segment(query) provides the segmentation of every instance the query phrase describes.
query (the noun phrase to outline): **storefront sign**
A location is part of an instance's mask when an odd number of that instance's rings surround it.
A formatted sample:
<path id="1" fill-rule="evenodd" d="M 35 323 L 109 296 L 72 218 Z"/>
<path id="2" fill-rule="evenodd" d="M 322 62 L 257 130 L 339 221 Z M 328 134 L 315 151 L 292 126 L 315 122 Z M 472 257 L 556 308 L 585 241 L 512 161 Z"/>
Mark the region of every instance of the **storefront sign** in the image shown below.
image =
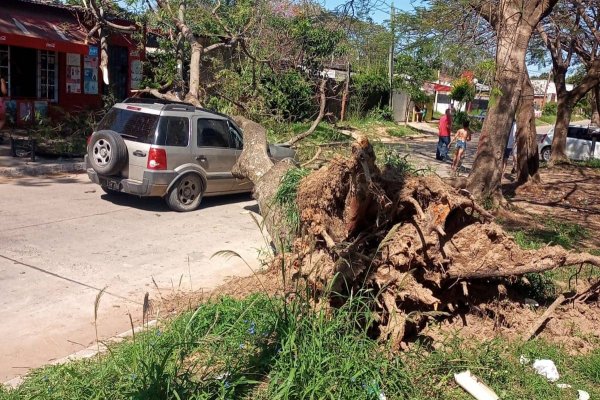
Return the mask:
<path id="1" fill-rule="evenodd" d="M 81 55 L 74 53 L 66 53 L 66 89 L 67 93 L 81 93 Z"/>
<path id="2" fill-rule="evenodd" d="M 136 90 L 134 89 L 139 89 L 141 83 L 142 77 L 142 62 L 139 60 L 135 60 L 131 61 L 131 89 Z"/>
<path id="3" fill-rule="evenodd" d="M 89 46 L 88 49 L 88 55 L 91 57 L 97 57 L 98 55 L 98 47 L 96 46 Z"/>
<path id="4" fill-rule="evenodd" d="M 98 57 L 91 56 L 84 56 L 84 94 L 98 94 Z"/>

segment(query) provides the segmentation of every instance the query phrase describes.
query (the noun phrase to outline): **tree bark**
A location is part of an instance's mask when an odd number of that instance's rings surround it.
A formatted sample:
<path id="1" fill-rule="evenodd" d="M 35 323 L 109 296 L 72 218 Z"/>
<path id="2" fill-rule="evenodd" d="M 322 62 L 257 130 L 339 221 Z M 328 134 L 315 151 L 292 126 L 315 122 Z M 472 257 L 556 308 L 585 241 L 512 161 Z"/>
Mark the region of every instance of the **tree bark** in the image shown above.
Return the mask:
<path id="1" fill-rule="evenodd" d="M 188 93 L 185 98 L 190 97 L 199 100 L 200 78 L 201 58 L 203 51 L 203 47 L 195 41 L 191 45 L 190 70 L 189 86 Z"/>
<path id="2" fill-rule="evenodd" d="M 554 134 L 551 147 L 552 148 L 552 152 L 549 164 L 553 165 L 561 163 L 568 162 L 568 158 L 566 155 L 566 144 L 568 128 L 571 119 L 572 107 L 570 97 L 564 90 L 557 94 L 557 113 L 556 122 L 554 130 Z M 557 86 L 557 92 L 559 91 Z"/>
<path id="3" fill-rule="evenodd" d="M 319 124 L 322 120 L 325 114 L 326 102 L 326 91 L 327 77 L 323 77 L 319 86 L 319 96 L 320 102 L 319 113 L 308 130 L 302 133 L 295 136 L 286 142 L 285 144 L 291 146 L 311 135 L 315 131 Z"/>
<path id="4" fill-rule="evenodd" d="M 351 63 L 347 62 L 346 74 L 346 78 L 343 91 L 340 116 L 340 121 L 344 122 L 345 118 L 346 110 L 349 92 L 350 74 L 350 64 Z"/>
<path id="5" fill-rule="evenodd" d="M 527 47 L 532 31 L 530 27 L 521 25 L 516 29 L 517 35 L 516 39 L 506 33 L 498 39 L 498 48 L 496 56 L 497 67 L 496 76 L 496 86 L 500 92 L 499 96 L 494 98 L 483 126 L 475 159 L 472 170 L 467 179 L 467 188 L 477 199 L 493 198 L 497 203 L 502 197 L 500 188 L 501 180 L 503 155 L 514 118 L 518 102 L 521 95 L 521 89 L 525 68 L 525 56 Z"/>
<path id="6" fill-rule="evenodd" d="M 243 117 L 234 117 L 235 121 L 244 133 L 244 147 L 241 155 L 232 169 L 232 173 L 236 178 L 248 179 L 254 184 L 253 195 L 257 201 L 266 231 L 270 236 L 275 247 L 281 252 L 289 245 L 296 234 L 295 229 L 289 225 L 285 216 L 285 211 L 273 201 L 282 179 L 289 170 L 296 167 L 290 159 L 286 159 L 274 164 L 270 158 L 267 151 L 268 147 L 266 129 L 260 125 Z"/>
<path id="7" fill-rule="evenodd" d="M 501 189 L 501 169 L 503 154 L 521 93 L 522 81 L 526 67 L 525 57 L 532 31 L 545 16 L 549 14 L 558 0 L 536 0 L 524 3 L 520 1 L 503 1 L 499 7 L 484 7 L 481 2 L 472 1 L 469 6 L 489 22 L 496 31 L 497 40 L 495 84 L 494 92 L 499 92 L 492 96 L 492 104 L 485 119 L 473 168 L 467 180 L 467 189 L 478 199 L 492 198 L 497 205 L 503 200 Z"/>
<path id="8" fill-rule="evenodd" d="M 596 126 L 600 126 L 600 85 L 598 85 L 592 90 L 591 97 L 592 113 L 591 120 L 591 124 Z"/>
<path id="9" fill-rule="evenodd" d="M 539 169 L 539 157 L 536 133 L 534 107 L 534 90 L 527 71 L 523 81 L 521 96 L 518 108 L 516 121 L 517 125 L 516 140 L 517 174 L 517 183 L 519 186 L 530 182 L 535 184 L 540 182 Z"/>

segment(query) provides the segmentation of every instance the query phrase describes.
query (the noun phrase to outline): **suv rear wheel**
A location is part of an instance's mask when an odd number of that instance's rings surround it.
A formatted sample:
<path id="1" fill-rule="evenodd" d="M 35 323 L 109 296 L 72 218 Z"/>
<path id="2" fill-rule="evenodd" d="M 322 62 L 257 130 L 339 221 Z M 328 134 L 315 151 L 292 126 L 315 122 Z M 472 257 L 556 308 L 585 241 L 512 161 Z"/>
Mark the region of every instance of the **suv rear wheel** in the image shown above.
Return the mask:
<path id="1" fill-rule="evenodd" d="M 197 175 L 192 173 L 193 174 L 187 174 L 180 178 L 178 182 L 172 187 L 167 195 L 166 200 L 167 204 L 172 210 L 181 212 L 192 211 L 199 207 L 203 195 L 204 189 L 201 178 Z"/>
<path id="2" fill-rule="evenodd" d="M 105 175 L 114 175 L 121 171 L 127 161 L 127 147 L 122 137 L 116 132 L 109 130 L 104 130 L 93 133 L 88 148 L 88 156 L 91 166 L 98 174 Z"/>

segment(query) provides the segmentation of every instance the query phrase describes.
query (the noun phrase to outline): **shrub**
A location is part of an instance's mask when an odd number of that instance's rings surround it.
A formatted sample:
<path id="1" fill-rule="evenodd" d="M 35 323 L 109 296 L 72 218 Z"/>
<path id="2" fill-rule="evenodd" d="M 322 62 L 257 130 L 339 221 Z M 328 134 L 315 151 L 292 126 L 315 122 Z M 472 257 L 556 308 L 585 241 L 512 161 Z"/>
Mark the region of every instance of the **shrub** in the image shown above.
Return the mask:
<path id="1" fill-rule="evenodd" d="M 556 116 L 557 114 L 557 103 L 553 102 L 549 102 L 551 103 L 546 103 L 543 108 L 542 114 L 548 116 Z"/>

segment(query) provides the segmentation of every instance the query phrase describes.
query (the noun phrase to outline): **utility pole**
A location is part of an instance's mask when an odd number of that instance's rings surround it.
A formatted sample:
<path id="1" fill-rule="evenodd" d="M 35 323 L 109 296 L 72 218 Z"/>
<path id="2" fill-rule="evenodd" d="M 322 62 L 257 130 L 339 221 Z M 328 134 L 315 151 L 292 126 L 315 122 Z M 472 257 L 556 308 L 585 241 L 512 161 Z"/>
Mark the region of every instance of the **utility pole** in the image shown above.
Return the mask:
<path id="1" fill-rule="evenodd" d="M 389 77 L 389 106 L 393 114 L 393 87 L 394 65 L 394 58 L 395 36 L 395 11 L 393 1 L 390 10 L 390 23 L 391 37 L 391 41 L 389 49 L 389 63 L 388 67 Z"/>

